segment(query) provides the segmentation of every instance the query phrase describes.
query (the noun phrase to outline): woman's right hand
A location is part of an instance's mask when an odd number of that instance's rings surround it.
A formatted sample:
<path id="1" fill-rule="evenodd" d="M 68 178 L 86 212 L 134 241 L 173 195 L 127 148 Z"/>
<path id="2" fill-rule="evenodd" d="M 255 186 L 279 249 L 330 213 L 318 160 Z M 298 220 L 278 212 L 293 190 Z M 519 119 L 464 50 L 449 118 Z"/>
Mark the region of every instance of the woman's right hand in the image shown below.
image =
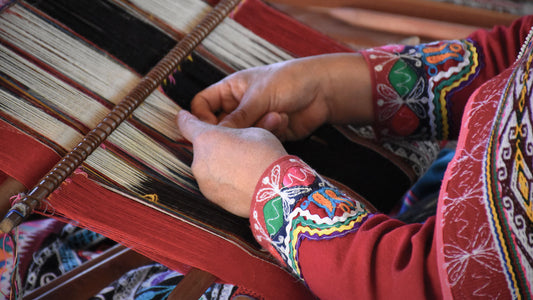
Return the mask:
<path id="1" fill-rule="evenodd" d="M 363 58 L 358 53 L 324 55 L 292 60 L 275 64 L 244 70 L 233 74 L 197 94 L 191 104 L 191 110 L 199 119 L 209 123 L 235 128 L 260 127 L 269 130 L 282 140 L 295 140 L 303 138 L 310 134 L 317 128 L 327 122 L 335 124 L 365 124 L 373 120 L 369 73 Z"/>

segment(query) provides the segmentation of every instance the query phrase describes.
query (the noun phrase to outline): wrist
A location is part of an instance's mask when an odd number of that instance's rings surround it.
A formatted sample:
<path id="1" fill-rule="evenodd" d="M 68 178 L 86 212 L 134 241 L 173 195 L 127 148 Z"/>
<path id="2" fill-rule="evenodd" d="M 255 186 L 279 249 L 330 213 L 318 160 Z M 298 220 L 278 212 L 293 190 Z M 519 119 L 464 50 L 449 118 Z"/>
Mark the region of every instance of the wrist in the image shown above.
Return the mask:
<path id="1" fill-rule="evenodd" d="M 372 123 L 374 118 L 372 100 L 371 79 L 367 64 L 363 56 L 358 53 L 346 53 L 334 55 L 328 67 L 326 94 L 326 99 L 329 109 L 330 115 L 328 118 L 329 123 L 336 124 L 357 124 L 364 125 Z"/>
<path id="2" fill-rule="evenodd" d="M 285 155 L 274 162 L 265 170 L 257 183 L 250 208 L 250 221 L 253 234 L 260 245 L 274 255 L 277 253 L 273 249 L 269 232 L 265 220 L 265 213 L 272 212 L 272 205 L 278 197 L 280 200 L 282 187 L 288 187 L 298 185 L 309 185 L 315 177 L 314 173 L 310 167 L 298 157 L 291 155 Z M 283 211 L 281 211 L 279 217 L 283 217 Z M 279 256 L 278 259 L 282 260 Z"/>

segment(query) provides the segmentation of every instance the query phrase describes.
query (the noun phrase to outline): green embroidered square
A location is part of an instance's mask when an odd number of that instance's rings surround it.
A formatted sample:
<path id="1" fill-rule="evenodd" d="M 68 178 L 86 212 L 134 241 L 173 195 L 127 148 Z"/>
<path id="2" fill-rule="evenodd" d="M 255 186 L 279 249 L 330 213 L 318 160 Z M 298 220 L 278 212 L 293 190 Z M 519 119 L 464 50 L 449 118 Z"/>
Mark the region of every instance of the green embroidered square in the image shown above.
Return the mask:
<path id="1" fill-rule="evenodd" d="M 263 213 L 267 230 L 271 236 L 277 233 L 283 225 L 284 221 L 283 214 L 283 206 L 281 197 L 276 197 L 265 204 L 263 208 Z"/>

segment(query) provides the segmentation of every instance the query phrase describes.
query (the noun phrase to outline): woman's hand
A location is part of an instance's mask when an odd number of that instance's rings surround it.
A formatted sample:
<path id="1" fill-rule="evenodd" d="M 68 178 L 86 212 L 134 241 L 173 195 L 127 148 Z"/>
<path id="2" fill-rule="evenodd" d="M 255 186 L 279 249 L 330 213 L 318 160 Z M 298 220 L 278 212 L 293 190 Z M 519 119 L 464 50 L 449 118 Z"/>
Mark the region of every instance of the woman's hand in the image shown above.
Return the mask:
<path id="1" fill-rule="evenodd" d="M 369 72 L 363 58 L 358 53 L 323 55 L 295 60 L 244 70 L 231 75 L 196 95 L 191 104 L 191 110 L 199 119 L 212 124 L 219 124 L 227 127 L 240 128 L 255 126 L 269 130 L 282 140 L 294 140 L 304 138 L 321 125 L 327 122 L 335 124 L 365 124 L 372 120 L 372 110 Z"/>
<path id="2" fill-rule="evenodd" d="M 280 142 L 276 137 L 266 130 L 258 128 L 236 129 L 212 125 L 201 121 L 187 111 L 183 110 L 179 112 L 177 122 L 182 135 L 193 144 L 194 156 L 192 166 L 192 171 L 198 182 L 201 191 L 208 199 L 234 214 L 244 217 L 249 217 L 250 208 L 255 188 L 263 172 L 276 160 L 287 154 Z"/>

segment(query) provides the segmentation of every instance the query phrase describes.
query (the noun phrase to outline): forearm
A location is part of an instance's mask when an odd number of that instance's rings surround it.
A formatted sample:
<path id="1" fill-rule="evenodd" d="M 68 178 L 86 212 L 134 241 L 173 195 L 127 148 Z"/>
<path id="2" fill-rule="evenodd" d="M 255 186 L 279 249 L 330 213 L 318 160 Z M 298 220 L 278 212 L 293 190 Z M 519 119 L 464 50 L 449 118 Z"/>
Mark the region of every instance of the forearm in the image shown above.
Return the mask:
<path id="1" fill-rule="evenodd" d="M 333 54 L 328 56 L 327 60 L 324 60 L 322 68 L 328 72 L 324 83 L 325 97 L 329 107 L 329 111 L 328 122 L 334 124 L 354 124 L 365 125 L 372 124 L 374 118 L 370 72 L 367 63 L 361 54 L 357 53 L 345 53 L 341 54 Z"/>
<path id="2" fill-rule="evenodd" d="M 369 208 L 319 176 L 303 162 L 295 157 L 286 156 L 275 163 L 266 171 L 257 187 L 251 212 L 251 223 L 254 234 L 259 242 L 299 277 L 306 282 L 314 293 L 322 299 L 341 299 L 358 294 L 363 298 L 388 297 L 398 295 L 435 298 L 439 293 L 433 233 L 434 224 L 432 219 L 423 225 L 417 224 L 407 225 L 381 214 L 372 213 Z"/>

